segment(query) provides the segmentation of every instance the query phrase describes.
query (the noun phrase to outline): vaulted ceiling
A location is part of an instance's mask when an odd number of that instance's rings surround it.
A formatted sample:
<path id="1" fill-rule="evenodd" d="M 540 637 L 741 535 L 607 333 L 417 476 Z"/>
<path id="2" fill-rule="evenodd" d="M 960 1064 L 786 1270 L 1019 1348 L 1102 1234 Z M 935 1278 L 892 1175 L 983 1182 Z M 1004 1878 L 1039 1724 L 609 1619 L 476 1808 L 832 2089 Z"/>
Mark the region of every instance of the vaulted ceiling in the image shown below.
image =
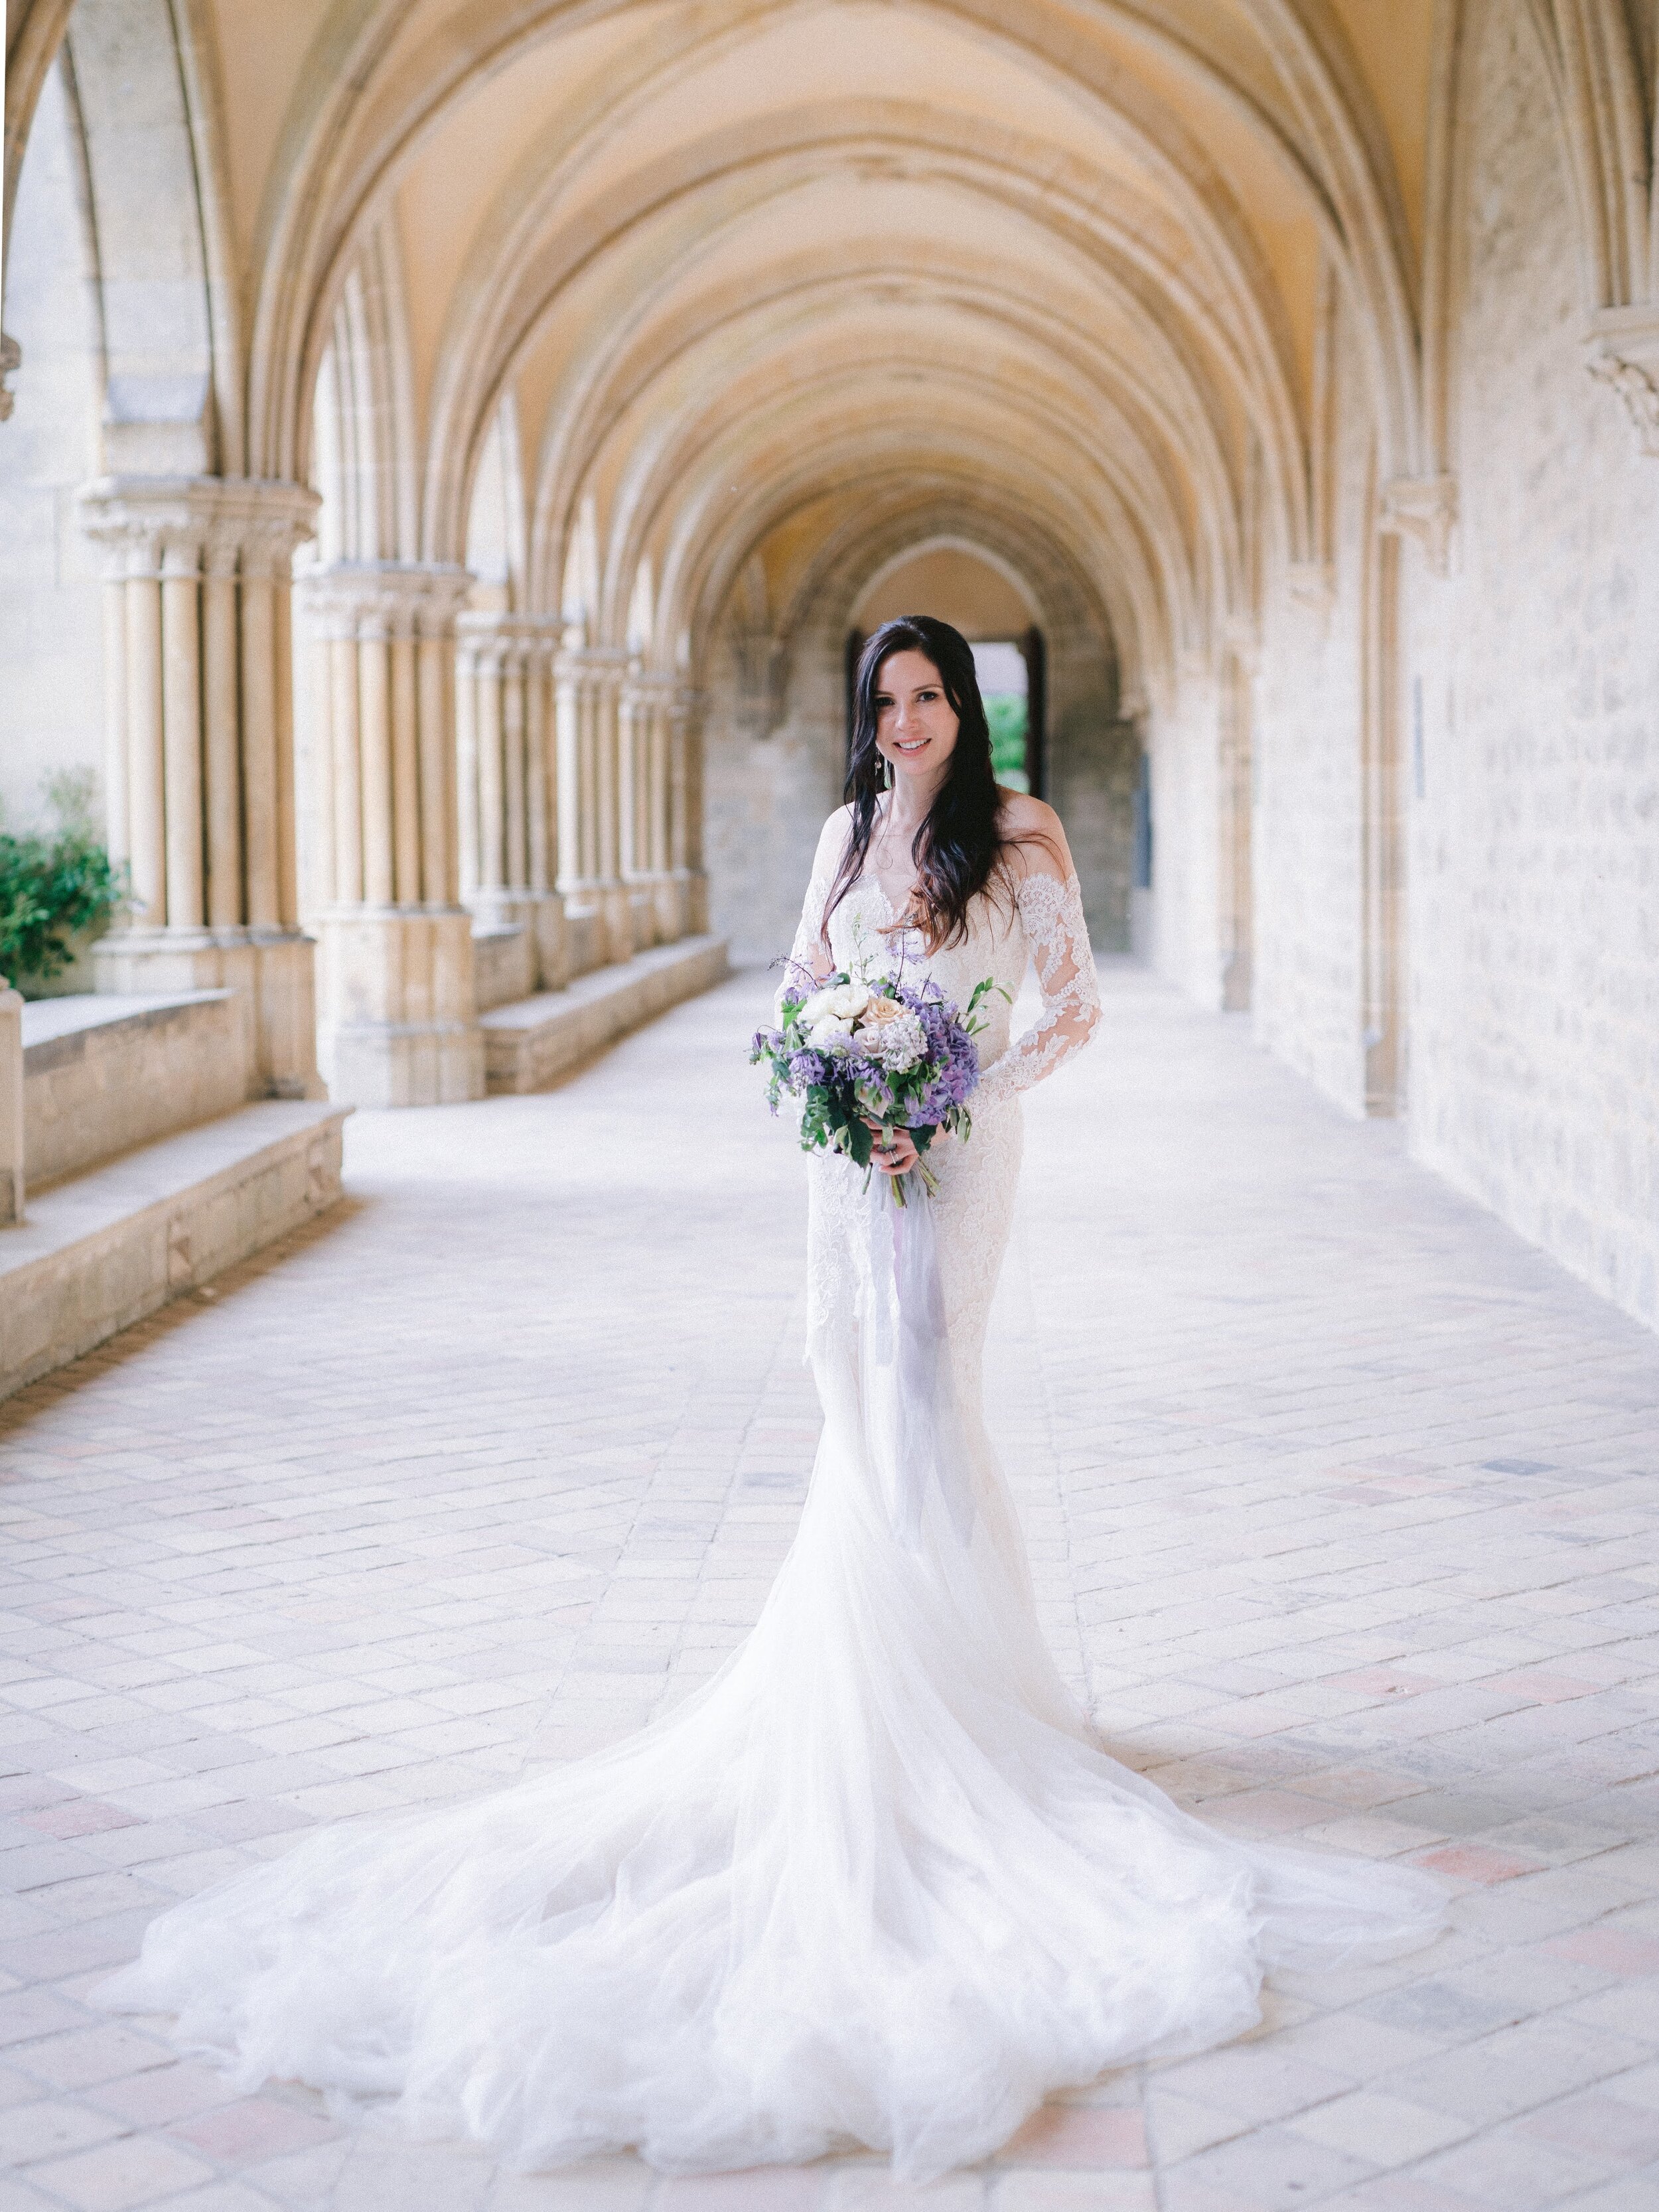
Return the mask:
<path id="1" fill-rule="evenodd" d="M 537 605 L 556 605 L 578 515 L 594 517 L 596 627 L 619 636 L 645 562 L 664 629 L 697 634 L 758 557 L 772 605 L 787 610 L 832 571 L 858 580 L 907 540 L 969 526 L 991 553 L 1096 604 L 1127 666 L 1168 662 L 1247 599 L 1252 528 L 1297 560 L 1310 551 L 1310 433 L 1322 298 L 1340 285 L 1364 355 L 1386 477 L 1433 466 L 1421 405 L 1418 325 L 1430 151 L 1434 0 L 192 0 L 175 11 L 195 70 L 196 169 L 216 182 L 208 257 L 218 299 L 215 358 L 239 419 L 224 442 L 252 475 L 302 476 L 313 466 L 313 396 L 343 286 L 374 238 L 396 264 L 404 435 L 420 557 L 460 559 L 479 463 L 507 394 L 531 538 L 526 588 Z M 11 0 L 10 43 L 31 67 L 63 0 Z"/>

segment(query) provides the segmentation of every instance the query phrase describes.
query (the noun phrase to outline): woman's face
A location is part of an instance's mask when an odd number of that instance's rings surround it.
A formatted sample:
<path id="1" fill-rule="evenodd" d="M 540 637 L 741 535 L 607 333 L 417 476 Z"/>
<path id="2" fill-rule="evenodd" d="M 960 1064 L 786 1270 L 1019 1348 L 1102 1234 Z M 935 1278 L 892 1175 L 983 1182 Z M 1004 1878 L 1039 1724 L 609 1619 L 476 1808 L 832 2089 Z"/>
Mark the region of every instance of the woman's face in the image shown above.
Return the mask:
<path id="1" fill-rule="evenodd" d="M 946 696 L 937 667 L 918 650 L 904 649 L 889 654 L 878 671 L 875 694 L 877 747 L 891 765 L 896 777 L 936 781 L 941 777 L 957 741 L 960 721 Z"/>

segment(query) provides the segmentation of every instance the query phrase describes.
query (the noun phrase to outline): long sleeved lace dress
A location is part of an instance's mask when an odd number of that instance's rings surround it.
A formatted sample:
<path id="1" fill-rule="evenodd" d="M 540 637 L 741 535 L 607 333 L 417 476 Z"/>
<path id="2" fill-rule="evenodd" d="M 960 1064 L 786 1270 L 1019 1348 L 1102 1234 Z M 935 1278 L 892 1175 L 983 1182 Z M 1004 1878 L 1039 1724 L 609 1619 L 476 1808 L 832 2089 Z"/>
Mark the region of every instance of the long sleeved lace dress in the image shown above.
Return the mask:
<path id="1" fill-rule="evenodd" d="M 540 2169 L 628 2145 L 665 2171 L 737 2169 L 861 2145 L 889 2151 L 898 2172 L 921 2179 L 994 2151 L 1048 2092 L 1148 2054 L 1202 2048 L 1250 2024 L 1265 1965 L 1407 1948 L 1433 1932 L 1440 1893 L 1419 1875 L 1218 1838 L 1107 1754 L 1056 1674 L 1038 1631 L 1021 1538 L 980 1418 L 980 1350 L 1018 1174 L 1020 1093 L 1088 1037 L 1098 1008 L 1075 884 L 1034 878 L 1010 915 L 981 911 L 967 943 L 927 963 L 952 997 L 990 973 L 1012 991 L 1033 956 L 1045 999 L 1040 1020 L 1011 1044 L 1006 1003 L 995 1000 L 969 1139 L 937 1147 L 936 1252 L 949 1350 L 935 1428 L 923 1434 L 891 1382 L 892 1208 L 846 1161 L 811 1162 L 810 1335 L 825 1422 L 799 1533 L 754 1630 L 710 1684 L 620 1746 L 466 1806 L 330 1828 L 153 1923 L 139 1960 L 104 1989 L 114 2007 L 179 2014 L 178 2039 L 252 2087 L 275 2075 L 372 2102 L 419 2134 L 472 2136 L 514 2166 Z M 830 922 L 837 959 L 893 919 L 874 884 L 860 884 Z M 816 941 L 825 890 L 814 880 L 798 946 Z M 907 1487 L 907 1460 L 920 1452 L 932 1472 Z"/>

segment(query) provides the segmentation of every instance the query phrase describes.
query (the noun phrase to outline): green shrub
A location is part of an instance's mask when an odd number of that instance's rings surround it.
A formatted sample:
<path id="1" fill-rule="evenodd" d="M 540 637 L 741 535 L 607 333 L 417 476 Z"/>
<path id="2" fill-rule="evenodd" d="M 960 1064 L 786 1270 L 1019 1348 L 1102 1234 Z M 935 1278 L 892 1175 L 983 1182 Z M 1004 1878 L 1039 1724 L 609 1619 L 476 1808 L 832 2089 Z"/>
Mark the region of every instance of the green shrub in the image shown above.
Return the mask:
<path id="1" fill-rule="evenodd" d="M 48 780 L 46 790 L 57 821 L 50 831 L 0 831 L 0 974 L 14 982 L 46 981 L 67 966 L 77 950 L 75 940 L 99 931 L 126 901 L 126 871 L 112 861 L 97 835 L 92 815 L 92 779 L 88 775 L 66 773 Z"/>
<path id="2" fill-rule="evenodd" d="M 991 735 L 994 771 L 999 782 L 1013 788 L 1029 788 L 1026 773 L 1027 701 L 1021 696 L 1007 693 L 985 694 L 984 702 Z"/>

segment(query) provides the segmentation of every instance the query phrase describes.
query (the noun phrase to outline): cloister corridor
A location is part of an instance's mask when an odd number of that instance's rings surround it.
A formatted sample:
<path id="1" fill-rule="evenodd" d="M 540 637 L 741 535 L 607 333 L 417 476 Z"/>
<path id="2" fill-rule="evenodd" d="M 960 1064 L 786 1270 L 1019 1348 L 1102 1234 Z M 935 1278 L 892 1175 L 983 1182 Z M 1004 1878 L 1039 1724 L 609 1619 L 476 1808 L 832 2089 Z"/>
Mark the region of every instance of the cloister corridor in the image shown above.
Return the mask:
<path id="1" fill-rule="evenodd" d="M 1258 2034 L 1209 2056 L 1123 2072 L 1049 2107 L 992 2166 L 911 2193 L 866 2159 L 695 2181 L 659 2179 L 629 2158 L 548 2178 L 514 2178 L 452 2146 L 414 2148 L 337 2125 L 306 2093 L 235 2096 L 150 2028 L 85 2010 L 82 1995 L 161 1905 L 322 1820 L 472 1793 L 629 1729 L 712 1669 L 751 1621 L 799 1512 L 817 1417 L 800 1353 L 804 1176 L 787 1130 L 768 1123 L 743 1049 L 769 986 L 749 969 L 543 1094 L 353 1118 L 343 1202 L 309 1229 L 10 1401 L 0 1415 L 5 1568 L 0 1736 L 0 2204 L 8 2212 L 1268 2212 L 1319 2203 L 1363 2212 L 1650 2212 L 1659 2190 L 1659 1740 L 1655 1726 L 1659 1349 L 1650 1334 L 1407 1158 L 1395 1126 L 1347 1118 L 1253 1044 L 1241 1018 L 1200 1011 L 1139 966 L 1108 960 L 1097 1043 L 1028 1099 L 1024 1206 L 993 1328 L 991 1411 L 1036 1559 L 1048 1634 L 1114 1749 L 1220 1826 L 1408 1858 L 1437 1869 L 1456 1893 L 1453 1929 L 1428 1954 L 1335 1981 L 1279 1983 Z"/>

